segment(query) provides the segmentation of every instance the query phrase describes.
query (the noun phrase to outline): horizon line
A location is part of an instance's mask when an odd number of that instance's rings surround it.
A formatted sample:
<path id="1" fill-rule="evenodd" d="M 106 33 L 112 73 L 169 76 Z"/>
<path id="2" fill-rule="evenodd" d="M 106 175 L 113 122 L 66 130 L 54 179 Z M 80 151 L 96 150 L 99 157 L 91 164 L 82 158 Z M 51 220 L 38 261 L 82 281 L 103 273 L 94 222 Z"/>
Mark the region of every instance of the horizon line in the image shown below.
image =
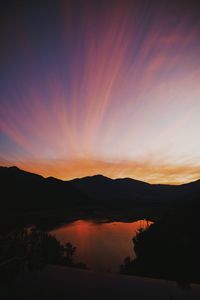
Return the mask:
<path id="1" fill-rule="evenodd" d="M 175 184 L 169 183 L 152 183 L 145 181 L 129 177 L 122 177 L 112 178 L 99 173 L 93 175 L 89 175 L 81 177 L 75 177 L 71 179 L 62 179 L 57 177 L 51 176 L 44 176 L 38 173 L 27 171 L 26 170 L 15 165 L 10 166 L 6 166 L 0 165 L 0 168 L 7 168 L 7 169 L 11 168 L 15 168 L 21 171 L 31 174 L 39 176 L 45 179 L 51 178 L 65 182 L 69 182 L 78 179 L 91 178 L 96 176 L 100 176 L 111 180 L 122 180 L 127 179 L 140 182 L 146 184 L 151 185 L 155 185 L 174 186 L 180 186 L 185 185 L 196 182 L 200 181 L 200 178 L 195 180 L 183 183 L 173 183 Z"/>

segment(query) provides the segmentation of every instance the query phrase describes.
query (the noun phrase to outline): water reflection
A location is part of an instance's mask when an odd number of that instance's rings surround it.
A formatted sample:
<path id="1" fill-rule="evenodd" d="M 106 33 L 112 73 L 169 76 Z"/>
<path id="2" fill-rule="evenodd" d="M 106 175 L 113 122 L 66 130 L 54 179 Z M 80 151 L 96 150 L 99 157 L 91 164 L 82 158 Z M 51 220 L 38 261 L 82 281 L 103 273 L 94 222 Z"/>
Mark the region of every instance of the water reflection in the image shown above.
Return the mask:
<path id="1" fill-rule="evenodd" d="M 74 258 L 75 261 L 81 261 L 87 264 L 89 269 L 101 271 L 112 271 L 114 272 L 119 271 L 119 266 L 128 255 L 132 260 L 135 256 L 133 246 L 132 238 L 136 235 L 138 230 L 148 228 L 152 222 L 144 220 L 129 223 L 121 222 L 114 222 L 106 223 L 84 220 L 79 220 L 66 225 L 49 232 L 53 235 L 63 244 L 70 242 L 77 248 Z"/>

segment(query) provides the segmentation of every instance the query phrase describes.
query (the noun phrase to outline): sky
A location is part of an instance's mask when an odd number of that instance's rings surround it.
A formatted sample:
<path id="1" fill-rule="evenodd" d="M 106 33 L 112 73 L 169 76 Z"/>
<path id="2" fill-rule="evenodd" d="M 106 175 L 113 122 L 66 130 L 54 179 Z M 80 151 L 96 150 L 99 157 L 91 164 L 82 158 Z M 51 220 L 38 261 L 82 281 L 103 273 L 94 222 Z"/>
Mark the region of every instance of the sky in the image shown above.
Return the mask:
<path id="1" fill-rule="evenodd" d="M 170 0 L 151 0 L 67 1 L 8 1 L 2 1 L 0 23 L 0 166 L 17 166 L 27 171 L 47 176 L 53 176 L 64 180 L 98 174 L 114 178 L 130 177 L 152 183 L 180 184 L 200 179 L 200 6 L 199 1 Z"/>

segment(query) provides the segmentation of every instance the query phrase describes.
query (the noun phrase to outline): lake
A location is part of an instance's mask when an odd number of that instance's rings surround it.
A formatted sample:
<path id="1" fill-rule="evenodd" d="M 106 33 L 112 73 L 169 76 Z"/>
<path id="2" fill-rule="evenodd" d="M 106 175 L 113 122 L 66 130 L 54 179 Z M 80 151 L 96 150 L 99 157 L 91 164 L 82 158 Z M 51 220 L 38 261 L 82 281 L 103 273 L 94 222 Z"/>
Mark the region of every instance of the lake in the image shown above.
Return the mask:
<path id="1" fill-rule="evenodd" d="M 103 271 L 118 272 L 120 266 L 123 262 L 125 257 L 129 256 L 131 259 L 135 259 L 134 247 L 132 239 L 137 233 L 139 229 L 146 229 L 153 223 L 146 220 L 141 220 L 133 222 L 108 222 L 89 220 L 78 220 L 48 232 L 54 236 L 63 244 L 69 242 L 76 246 L 77 248 L 74 255 L 74 262 L 82 262 L 86 264 L 89 269 L 97 271 Z"/>

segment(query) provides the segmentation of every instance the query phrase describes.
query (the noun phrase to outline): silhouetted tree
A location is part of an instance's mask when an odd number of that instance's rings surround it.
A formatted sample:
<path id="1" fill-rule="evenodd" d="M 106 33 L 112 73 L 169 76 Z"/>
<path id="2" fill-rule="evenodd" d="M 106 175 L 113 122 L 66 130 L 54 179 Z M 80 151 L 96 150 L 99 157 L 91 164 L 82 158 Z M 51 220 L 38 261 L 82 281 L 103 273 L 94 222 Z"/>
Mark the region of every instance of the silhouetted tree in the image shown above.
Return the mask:
<path id="1" fill-rule="evenodd" d="M 30 229 L 23 229 L 19 231 L 12 232 L 2 239 L 4 247 L 0 247 L 0 261 L 15 257 L 19 260 L 18 268 L 21 269 L 28 268 L 28 270 L 33 271 L 42 269 L 46 264 L 53 264 L 64 265 L 87 269 L 86 265 L 82 263 L 73 263 L 72 259 L 76 248 L 69 242 L 64 246 L 59 243 L 56 238 L 45 232 L 40 231 L 34 227 Z"/>
<path id="2" fill-rule="evenodd" d="M 71 259 L 76 249 L 76 247 L 74 247 L 71 243 L 67 242 L 65 245 L 64 252 L 65 250 L 66 256 L 70 259 Z"/>

